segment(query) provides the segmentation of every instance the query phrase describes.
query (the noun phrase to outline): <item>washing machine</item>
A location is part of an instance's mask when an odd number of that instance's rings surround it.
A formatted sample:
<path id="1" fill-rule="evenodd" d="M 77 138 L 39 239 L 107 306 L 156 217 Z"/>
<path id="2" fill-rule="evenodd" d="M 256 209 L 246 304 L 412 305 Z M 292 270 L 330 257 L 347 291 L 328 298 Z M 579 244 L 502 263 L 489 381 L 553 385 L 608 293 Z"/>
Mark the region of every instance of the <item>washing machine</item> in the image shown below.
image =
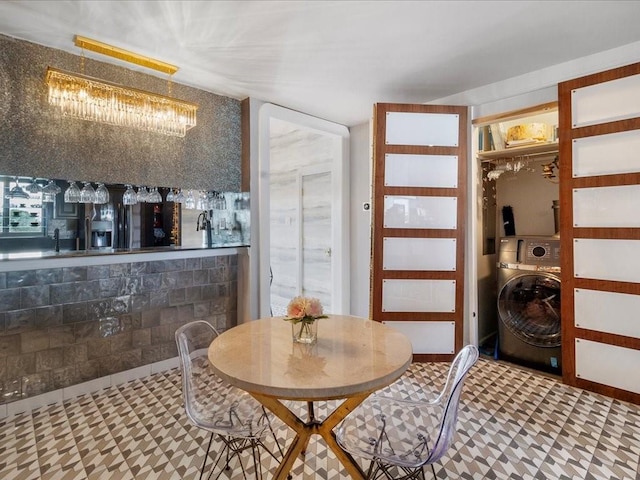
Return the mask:
<path id="1" fill-rule="evenodd" d="M 497 267 L 498 291 L 498 357 L 518 364 L 561 375 L 561 320 L 560 313 L 561 290 L 560 267 L 560 239 L 556 237 L 526 236 L 502 237 L 500 241 Z"/>

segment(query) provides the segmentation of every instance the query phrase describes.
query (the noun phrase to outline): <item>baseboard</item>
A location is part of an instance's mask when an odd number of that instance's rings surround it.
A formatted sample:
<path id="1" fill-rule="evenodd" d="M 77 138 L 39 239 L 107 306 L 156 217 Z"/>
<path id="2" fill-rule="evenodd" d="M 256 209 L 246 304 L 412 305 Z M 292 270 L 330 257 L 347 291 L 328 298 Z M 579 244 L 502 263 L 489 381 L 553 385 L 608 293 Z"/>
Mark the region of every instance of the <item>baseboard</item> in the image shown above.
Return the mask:
<path id="1" fill-rule="evenodd" d="M 35 396 L 0 405 L 0 419 L 10 416 L 31 411 L 46 406 L 59 403 L 89 393 L 93 393 L 114 386 L 175 368 L 179 367 L 179 361 L 178 357 L 169 359 L 114 374 L 49 392 Z"/>

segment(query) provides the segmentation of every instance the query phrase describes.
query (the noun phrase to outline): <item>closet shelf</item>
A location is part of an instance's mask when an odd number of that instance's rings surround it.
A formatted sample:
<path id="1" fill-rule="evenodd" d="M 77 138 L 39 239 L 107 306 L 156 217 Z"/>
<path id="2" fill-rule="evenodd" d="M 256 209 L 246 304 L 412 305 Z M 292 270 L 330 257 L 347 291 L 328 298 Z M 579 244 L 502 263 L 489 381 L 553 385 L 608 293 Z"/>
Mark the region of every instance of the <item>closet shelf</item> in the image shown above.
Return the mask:
<path id="1" fill-rule="evenodd" d="M 502 160 L 509 160 L 530 157 L 537 157 L 547 155 L 558 154 L 559 150 L 558 142 L 547 142 L 543 143 L 540 143 L 509 148 L 500 150 L 484 151 L 477 153 L 478 158 L 483 162 L 487 162 L 491 163 Z"/>

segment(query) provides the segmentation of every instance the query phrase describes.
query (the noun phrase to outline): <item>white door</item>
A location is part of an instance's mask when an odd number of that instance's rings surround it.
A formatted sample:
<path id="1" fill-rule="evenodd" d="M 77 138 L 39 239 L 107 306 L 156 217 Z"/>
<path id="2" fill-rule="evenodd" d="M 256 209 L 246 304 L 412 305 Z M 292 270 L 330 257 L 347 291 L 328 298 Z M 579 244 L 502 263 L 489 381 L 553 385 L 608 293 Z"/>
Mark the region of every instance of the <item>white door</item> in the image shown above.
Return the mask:
<path id="1" fill-rule="evenodd" d="M 260 238 L 259 242 L 260 264 L 260 317 L 283 315 L 290 299 L 298 295 L 312 296 L 320 299 L 326 313 L 349 313 L 349 294 L 348 219 L 345 187 L 348 183 L 347 142 L 349 131 L 344 127 L 271 105 L 264 105 L 260 112 Z"/>
<path id="2" fill-rule="evenodd" d="M 330 233 L 333 229 L 331 214 L 331 188 L 332 176 L 330 171 L 320 171 L 314 172 L 310 170 L 302 174 L 301 191 L 301 250 L 302 262 L 300 262 L 299 281 L 299 291 L 302 295 L 318 298 L 327 312 L 333 312 L 331 283 L 332 277 L 331 250 L 333 245 Z"/>
<path id="3" fill-rule="evenodd" d="M 373 320 L 380 321 L 407 334 L 412 339 L 415 361 L 431 361 L 450 360 L 463 345 L 465 274 L 465 256 L 467 193 L 467 108 L 463 107 L 378 103 L 374 110 L 374 163 L 373 196 L 371 313 Z"/>
<path id="4" fill-rule="evenodd" d="M 271 314 L 275 316 L 285 315 L 288 301 L 295 296 L 300 295 L 318 298 L 327 312 L 333 311 L 331 282 L 332 276 L 331 254 L 332 240 L 331 181 L 332 183 L 331 165 L 321 164 L 278 175 L 272 175 L 270 194 L 271 205 L 270 212 L 270 296 Z"/>

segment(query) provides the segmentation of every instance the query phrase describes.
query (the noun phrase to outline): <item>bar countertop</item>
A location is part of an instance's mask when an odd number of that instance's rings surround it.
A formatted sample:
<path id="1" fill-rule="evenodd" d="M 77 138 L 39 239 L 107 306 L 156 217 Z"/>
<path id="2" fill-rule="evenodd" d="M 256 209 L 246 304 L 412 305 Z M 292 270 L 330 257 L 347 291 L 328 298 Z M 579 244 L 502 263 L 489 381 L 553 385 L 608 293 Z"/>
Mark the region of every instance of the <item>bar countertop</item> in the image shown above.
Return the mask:
<path id="1" fill-rule="evenodd" d="M 99 265 L 143 261 L 220 256 L 236 254 L 248 247 L 239 244 L 210 248 L 178 247 L 162 247 L 123 249 L 98 249 L 63 251 L 57 252 L 53 250 L 7 253 L 0 254 L 0 272 L 48 268 L 56 268 L 69 266 L 92 265 Z"/>

